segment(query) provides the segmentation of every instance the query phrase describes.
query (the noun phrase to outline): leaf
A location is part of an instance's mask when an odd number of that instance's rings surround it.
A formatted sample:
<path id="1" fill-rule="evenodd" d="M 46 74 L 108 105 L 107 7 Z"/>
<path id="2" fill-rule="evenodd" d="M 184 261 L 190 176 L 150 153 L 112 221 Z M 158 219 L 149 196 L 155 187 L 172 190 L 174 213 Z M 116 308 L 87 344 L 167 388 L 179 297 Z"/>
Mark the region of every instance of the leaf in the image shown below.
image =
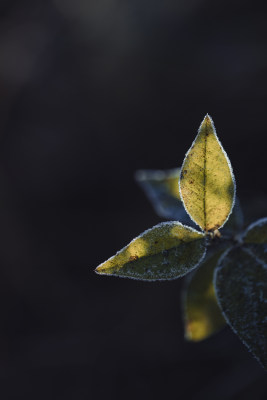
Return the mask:
<path id="1" fill-rule="evenodd" d="M 215 274 L 215 280 L 216 292 L 219 304 L 227 321 L 235 332 L 263 366 L 267 369 L 267 266 L 253 255 L 240 247 L 238 247 L 229 251 L 225 256 L 221 258 Z"/>
<path id="2" fill-rule="evenodd" d="M 136 171 L 135 178 L 138 183 L 144 191 L 153 206 L 156 213 L 161 217 L 173 220 L 178 220 L 183 223 L 191 224 L 192 222 L 185 210 L 180 198 L 178 182 L 180 174 L 180 169 L 161 170 L 140 170 Z"/>
<path id="3" fill-rule="evenodd" d="M 184 226 L 177 222 L 166 222 L 157 225 L 141 234 L 115 255 L 96 268 L 96 272 L 100 274 L 113 275 L 143 280 L 162 280 L 175 279 L 188 273 L 199 264 L 205 255 L 206 249 L 205 240 L 205 236 L 192 228 Z"/>
<path id="4" fill-rule="evenodd" d="M 217 137 L 213 123 L 207 114 L 200 126 L 197 136 L 191 147 L 187 153 L 181 169 L 179 185 L 181 198 L 187 211 L 190 216 L 200 227 L 203 231 L 213 231 L 222 227 L 227 220 L 233 208 L 235 197 L 235 182 L 230 162 Z"/>
<path id="5" fill-rule="evenodd" d="M 226 324 L 225 320 L 217 303 L 213 282 L 214 270 L 223 251 L 222 250 L 205 259 L 197 269 L 193 271 L 187 282 L 183 301 L 185 328 L 185 336 L 187 340 L 194 341 L 200 341 L 205 339 L 222 329 Z"/>
<path id="6" fill-rule="evenodd" d="M 251 224 L 246 230 L 243 236 L 243 240 L 245 243 L 249 243 L 260 244 L 267 243 L 267 218 L 263 218 Z"/>
<path id="7" fill-rule="evenodd" d="M 244 218 L 242 209 L 240 205 L 239 199 L 236 196 L 234 206 L 232 212 L 229 217 L 227 221 L 223 227 L 223 232 L 240 233 L 244 225 Z"/>
<path id="8" fill-rule="evenodd" d="M 245 244 L 245 248 L 253 255 L 261 261 L 267 264 L 267 218 L 263 218 L 251 224 L 246 230 L 243 236 L 243 241 Z"/>

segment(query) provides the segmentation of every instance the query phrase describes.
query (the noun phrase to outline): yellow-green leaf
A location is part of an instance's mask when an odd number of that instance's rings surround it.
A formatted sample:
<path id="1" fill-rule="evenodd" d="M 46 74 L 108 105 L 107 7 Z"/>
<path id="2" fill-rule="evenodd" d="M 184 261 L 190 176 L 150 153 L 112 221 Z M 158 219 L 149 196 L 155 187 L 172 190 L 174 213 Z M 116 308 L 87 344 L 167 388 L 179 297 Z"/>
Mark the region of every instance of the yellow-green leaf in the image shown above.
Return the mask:
<path id="1" fill-rule="evenodd" d="M 203 258 L 206 252 L 205 235 L 191 228 L 184 226 L 177 222 L 168 222 L 159 224 L 148 230 L 136 238 L 114 256 L 96 268 L 96 272 L 100 274 L 113 275 L 143 280 L 159 280 L 174 279 L 184 275 L 189 272 L 199 264 Z"/>
<path id="2" fill-rule="evenodd" d="M 225 320 L 217 303 L 213 282 L 214 270 L 223 251 L 220 251 L 206 259 L 201 264 L 192 274 L 187 282 L 184 294 L 183 305 L 185 328 L 185 336 L 187 340 L 194 341 L 200 341 L 205 339 L 222 329 L 226 324 Z"/>
<path id="3" fill-rule="evenodd" d="M 186 156 L 182 166 L 179 183 L 181 198 L 188 213 L 191 217 L 200 227 L 203 231 L 213 231 L 224 225 L 232 210 L 235 198 L 235 182 L 230 162 L 218 139 L 213 123 L 209 115 L 206 116 L 200 126 L 197 136 Z"/>

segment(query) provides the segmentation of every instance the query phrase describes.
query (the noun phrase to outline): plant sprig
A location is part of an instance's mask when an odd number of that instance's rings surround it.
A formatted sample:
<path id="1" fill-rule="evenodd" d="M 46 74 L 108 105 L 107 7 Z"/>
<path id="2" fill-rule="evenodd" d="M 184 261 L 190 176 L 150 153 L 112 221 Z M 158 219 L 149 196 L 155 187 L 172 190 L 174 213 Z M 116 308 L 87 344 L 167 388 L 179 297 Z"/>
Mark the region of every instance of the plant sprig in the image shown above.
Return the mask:
<path id="1" fill-rule="evenodd" d="M 205 339 L 220 330 L 227 322 L 265 369 L 267 369 L 267 217 L 254 222 L 243 232 L 243 215 L 236 194 L 236 185 L 230 161 L 217 136 L 211 117 L 207 114 L 201 124 L 197 135 L 186 155 L 181 168 L 167 171 L 138 171 L 135 178 L 145 191 L 158 214 L 173 221 L 161 223 L 145 231 L 112 257 L 95 269 L 98 274 L 110 275 L 150 281 L 175 279 L 188 274 L 183 295 L 183 307 L 185 334 L 186 340 L 197 341 Z"/>

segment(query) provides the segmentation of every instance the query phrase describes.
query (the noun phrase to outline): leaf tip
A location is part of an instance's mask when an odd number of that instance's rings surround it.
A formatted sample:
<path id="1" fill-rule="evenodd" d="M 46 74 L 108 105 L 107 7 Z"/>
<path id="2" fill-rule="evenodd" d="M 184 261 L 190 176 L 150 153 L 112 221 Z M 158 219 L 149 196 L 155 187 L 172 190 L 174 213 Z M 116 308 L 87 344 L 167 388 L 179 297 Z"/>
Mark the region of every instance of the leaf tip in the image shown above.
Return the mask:
<path id="1" fill-rule="evenodd" d="M 199 342 L 207 338 L 208 336 L 206 326 L 199 320 L 195 319 L 194 321 L 194 319 L 190 321 L 187 321 L 185 328 L 184 335 L 185 340 L 189 342 Z"/>
<path id="2" fill-rule="evenodd" d="M 206 123 L 205 124 L 213 126 L 213 121 L 210 115 L 207 113 L 204 118 L 203 122 L 202 123 L 202 124 Z"/>
<path id="3" fill-rule="evenodd" d="M 100 265 L 99 266 L 95 268 L 94 272 L 99 275 L 101 275 L 105 273 L 104 269 L 102 264 Z"/>

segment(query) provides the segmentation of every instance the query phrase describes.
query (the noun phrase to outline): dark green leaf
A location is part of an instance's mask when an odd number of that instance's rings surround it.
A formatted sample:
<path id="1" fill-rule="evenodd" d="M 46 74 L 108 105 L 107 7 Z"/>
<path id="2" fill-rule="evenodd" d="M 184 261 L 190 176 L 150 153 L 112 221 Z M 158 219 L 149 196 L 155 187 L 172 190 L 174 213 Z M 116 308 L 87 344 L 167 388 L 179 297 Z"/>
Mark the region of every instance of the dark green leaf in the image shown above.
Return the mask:
<path id="1" fill-rule="evenodd" d="M 258 258 L 263 262 L 267 264 L 267 218 L 263 218 L 253 223 L 248 227 L 243 236 L 243 240 L 245 244 L 245 248 L 249 250 L 254 256 Z"/>
<path id="2" fill-rule="evenodd" d="M 222 232 L 224 232 L 238 233 L 242 230 L 244 223 L 244 218 L 242 209 L 240 205 L 239 199 L 236 196 L 235 202 L 235 206 L 234 204 L 233 210 L 224 226 L 223 225 Z"/>
<path id="3" fill-rule="evenodd" d="M 257 254 L 253 254 L 239 246 L 230 251 L 221 258 L 215 274 L 215 284 L 218 301 L 227 321 L 235 332 L 259 361 L 266 370 L 267 366 L 267 266 L 257 258 Z"/>
<path id="4" fill-rule="evenodd" d="M 263 218 L 253 223 L 249 226 L 244 234 L 243 239 L 244 243 L 259 244 L 267 243 L 267 218 Z"/>

